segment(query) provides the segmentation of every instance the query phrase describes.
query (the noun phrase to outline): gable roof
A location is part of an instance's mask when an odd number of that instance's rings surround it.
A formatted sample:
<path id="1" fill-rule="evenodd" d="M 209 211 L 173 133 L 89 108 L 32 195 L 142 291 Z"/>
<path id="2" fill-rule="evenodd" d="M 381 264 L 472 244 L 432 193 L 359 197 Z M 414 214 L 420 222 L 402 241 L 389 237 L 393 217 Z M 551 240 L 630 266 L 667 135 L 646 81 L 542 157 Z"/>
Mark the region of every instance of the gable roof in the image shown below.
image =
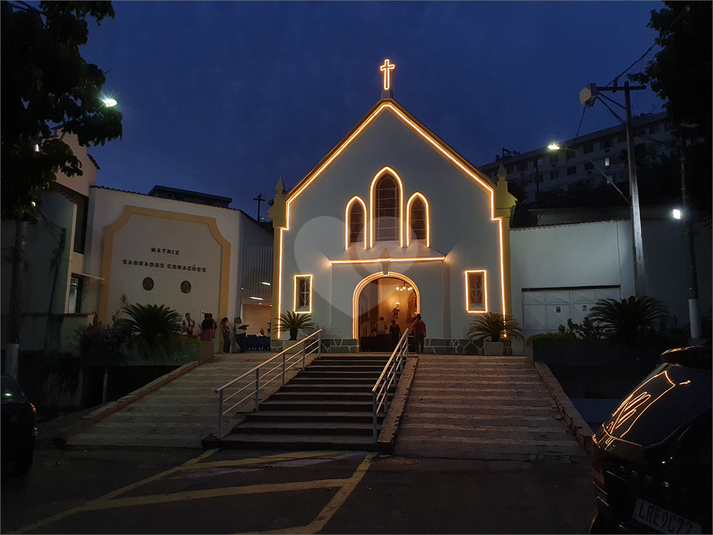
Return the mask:
<path id="1" fill-rule="evenodd" d="M 449 146 L 393 99 L 386 98 L 379 101 L 353 129 L 288 193 L 286 201 L 288 205 L 299 197 L 329 166 L 382 112 L 390 112 L 415 132 L 445 158 L 487 192 L 493 194 L 494 186 L 489 178 L 478 170 L 456 151 Z"/>

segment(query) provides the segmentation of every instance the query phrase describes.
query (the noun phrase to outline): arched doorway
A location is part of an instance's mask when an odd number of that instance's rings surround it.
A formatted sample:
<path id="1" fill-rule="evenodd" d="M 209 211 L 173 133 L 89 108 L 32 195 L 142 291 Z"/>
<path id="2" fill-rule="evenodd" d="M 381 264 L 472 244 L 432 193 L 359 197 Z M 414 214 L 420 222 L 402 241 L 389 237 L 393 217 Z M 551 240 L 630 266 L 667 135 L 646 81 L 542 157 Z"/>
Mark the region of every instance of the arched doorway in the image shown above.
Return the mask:
<path id="1" fill-rule="evenodd" d="M 406 328 L 410 329 L 416 315 L 420 309 L 420 295 L 418 289 L 411 279 L 401 274 L 391 273 L 385 276 L 380 272 L 363 279 L 354 291 L 354 337 L 359 340 L 360 351 L 390 351 L 392 348 L 389 340 L 388 331 L 393 319 L 403 332 Z"/>

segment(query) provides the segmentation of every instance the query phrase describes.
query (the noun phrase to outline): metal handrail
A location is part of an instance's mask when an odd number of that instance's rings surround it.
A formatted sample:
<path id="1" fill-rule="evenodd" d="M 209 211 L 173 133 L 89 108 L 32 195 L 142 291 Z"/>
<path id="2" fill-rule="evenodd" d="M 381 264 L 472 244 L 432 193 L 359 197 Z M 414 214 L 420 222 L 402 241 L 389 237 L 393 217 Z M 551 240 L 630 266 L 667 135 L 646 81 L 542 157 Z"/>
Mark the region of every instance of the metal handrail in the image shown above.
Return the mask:
<path id="1" fill-rule="evenodd" d="M 222 438 L 223 417 L 240 404 L 254 395 L 255 401 L 255 411 L 259 411 L 259 391 L 279 377 L 282 379 L 282 386 L 284 386 L 286 372 L 301 363 L 302 370 L 304 371 L 306 357 L 318 351 L 317 359 L 321 358 L 321 338 L 322 328 L 307 337 L 225 384 L 214 391 L 219 395 L 218 438 Z M 282 361 L 263 373 L 263 378 L 281 367 L 281 371 L 262 383 L 260 369 L 280 357 Z M 250 381 L 226 397 L 224 391 L 255 372 L 255 379 Z M 223 404 L 254 385 L 254 389 L 250 389 L 249 393 L 225 410 Z M 288 357 L 290 350 L 301 345 L 301 350 L 297 350 Z M 296 362 L 289 363 L 297 358 Z"/>
<path id="2" fill-rule="evenodd" d="M 397 386 L 405 363 L 408 357 L 408 329 L 406 329 L 372 389 L 373 413 L 373 442 L 376 443 L 378 436 L 377 430 L 378 416 L 378 412 L 383 404 L 384 410 L 384 416 L 388 411 L 389 406 L 388 399 L 388 393 L 391 386 Z"/>

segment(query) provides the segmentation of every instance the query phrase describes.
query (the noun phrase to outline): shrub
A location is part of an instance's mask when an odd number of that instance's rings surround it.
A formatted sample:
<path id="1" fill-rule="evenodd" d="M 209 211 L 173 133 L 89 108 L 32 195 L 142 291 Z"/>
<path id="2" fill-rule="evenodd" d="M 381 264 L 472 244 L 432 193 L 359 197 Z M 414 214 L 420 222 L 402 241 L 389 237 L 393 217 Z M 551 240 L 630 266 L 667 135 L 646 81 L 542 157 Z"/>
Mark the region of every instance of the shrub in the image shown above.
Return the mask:
<path id="1" fill-rule="evenodd" d="M 313 323 L 311 314 L 298 314 L 291 311 L 288 311 L 281 315 L 279 324 L 281 329 L 289 331 L 290 335 L 290 340 L 296 340 L 297 338 L 298 331 L 303 331 L 314 328 L 315 324 Z"/>
<path id="2" fill-rule="evenodd" d="M 128 318 L 121 318 L 116 321 L 114 326 L 125 333 L 131 341 L 136 342 L 140 345 L 144 345 L 149 349 L 156 349 L 167 344 L 180 333 L 181 317 L 178 312 L 164 305 L 147 305 L 135 304 L 126 306 L 124 312 Z"/>
<path id="3" fill-rule="evenodd" d="M 522 331 L 518 324 L 511 316 L 493 312 L 477 315 L 470 324 L 467 335 L 476 342 L 488 339 L 493 342 L 499 342 L 501 335 L 515 339 L 523 340 Z"/>
<path id="4" fill-rule="evenodd" d="M 629 344 L 640 340 L 658 327 L 662 327 L 669 317 L 664 304 L 660 301 L 649 296 L 638 297 L 632 296 L 623 300 L 607 299 L 598 301 L 592 308 L 592 313 L 587 317 L 614 341 L 622 343 Z"/>

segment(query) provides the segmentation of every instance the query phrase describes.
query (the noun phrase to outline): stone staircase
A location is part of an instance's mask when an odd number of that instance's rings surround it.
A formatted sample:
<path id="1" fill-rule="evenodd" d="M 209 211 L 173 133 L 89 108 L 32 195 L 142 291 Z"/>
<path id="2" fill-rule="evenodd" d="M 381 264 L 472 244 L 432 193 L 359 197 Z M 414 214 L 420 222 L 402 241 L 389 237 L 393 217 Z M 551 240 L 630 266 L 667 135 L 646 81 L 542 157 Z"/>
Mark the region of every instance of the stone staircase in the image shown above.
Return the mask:
<path id="1" fill-rule="evenodd" d="M 385 355 L 336 355 L 330 354 L 315 360 L 295 376 L 283 387 L 260 404 L 258 411 L 247 414 L 244 420 L 233 428 L 230 433 L 213 444 L 204 446 L 241 449 L 338 449 L 368 451 L 376 451 L 376 445 L 373 441 L 373 408 L 371 391 L 389 358 Z M 383 413 L 378 419 L 380 429 Z"/>

